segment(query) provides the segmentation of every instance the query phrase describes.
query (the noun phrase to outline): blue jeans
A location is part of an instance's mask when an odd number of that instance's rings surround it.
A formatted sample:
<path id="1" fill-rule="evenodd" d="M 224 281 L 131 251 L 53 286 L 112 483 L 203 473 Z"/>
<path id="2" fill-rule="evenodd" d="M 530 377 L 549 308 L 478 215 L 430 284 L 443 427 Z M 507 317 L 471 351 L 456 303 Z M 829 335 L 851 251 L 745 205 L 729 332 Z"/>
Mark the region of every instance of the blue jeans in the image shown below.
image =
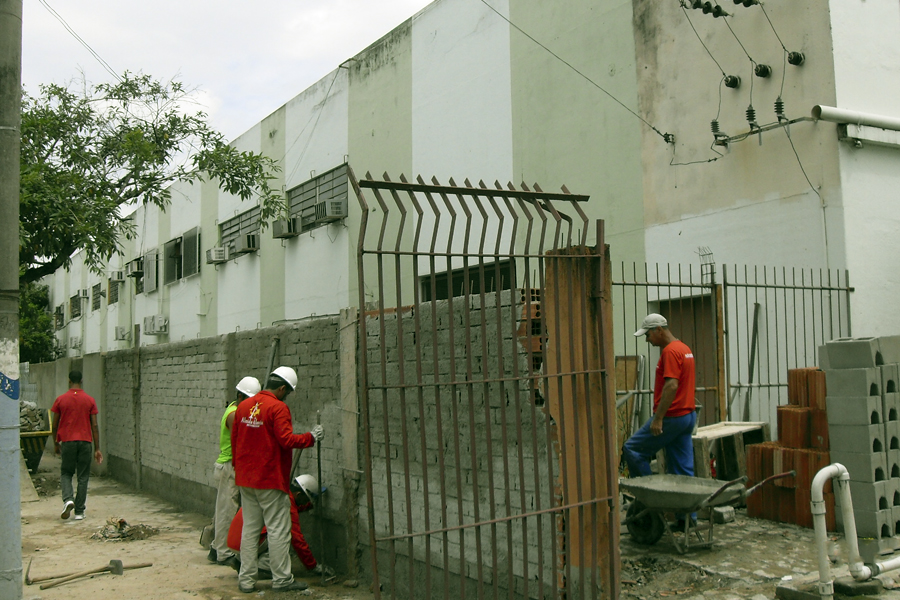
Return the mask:
<path id="1" fill-rule="evenodd" d="M 694 476 L 694 465 L 692 435 L 697 416 L 696 410 L 681 417 L 663 418 L 663 433 L 657 436 L 653 435 L 650 429 L 652 418 L 647 422 L 624 443 L 623 456 L 628 466 L 630 478 L 651 475 L 650 462 L 659 450 L 665 449 L 667 469 L 668 473 Z"/>
<path id="2" fill-rule="evenodd" d="M 92 456 L 92 443 L 87 441 L 61 442 L 61 477 L 60 484 L 63 502 L 74 500 L 74 510 L 76 514 L 84 514 Z M 77 477 L 77 491 L 73 497 L 73 477 Z"/>

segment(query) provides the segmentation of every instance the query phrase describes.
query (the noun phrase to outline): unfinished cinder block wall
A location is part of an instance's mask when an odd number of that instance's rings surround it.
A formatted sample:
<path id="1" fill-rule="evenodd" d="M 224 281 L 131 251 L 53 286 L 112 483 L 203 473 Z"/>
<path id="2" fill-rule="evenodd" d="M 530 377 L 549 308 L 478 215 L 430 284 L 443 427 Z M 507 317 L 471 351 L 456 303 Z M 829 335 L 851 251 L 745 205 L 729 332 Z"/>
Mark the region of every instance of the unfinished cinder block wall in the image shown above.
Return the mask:
<path id="1" fill-rule="evenodd" d="M 860 542 L 860 550 L 866 560 L 871 562 L 879 554 L 900 549 L 900 427 L 897 389 L 900 358 L 900 336 L 878 338 L 841 339 L 829 342 L 820 348 L 820 362 L 826 369 L 828 392 L 827 405 L 832 461 L 842 464 L 848 469 L 854 517 Z M 836 516 L 840 525 L 843 516 L 840 510 Z"/>

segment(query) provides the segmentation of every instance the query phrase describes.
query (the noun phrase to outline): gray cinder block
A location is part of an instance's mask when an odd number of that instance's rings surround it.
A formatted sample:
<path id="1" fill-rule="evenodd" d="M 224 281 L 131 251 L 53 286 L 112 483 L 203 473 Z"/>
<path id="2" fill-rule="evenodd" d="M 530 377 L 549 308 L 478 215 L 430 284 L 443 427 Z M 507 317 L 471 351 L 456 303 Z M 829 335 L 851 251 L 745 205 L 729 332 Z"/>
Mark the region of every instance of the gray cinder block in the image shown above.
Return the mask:
<path id="1" fill-rule="evenodd" d="M 885 451 L 900 451 L 900 422 L 896 421 L 891 421 L 884 424 L 885 432 Z"/>
<path id="2" fill-rule="evenodd" d="M 892 336 L 882 336 L 878 338 L 879 348 L 885 364 L 895 364 L 900 363 L 900 335 L 896 335 Z"/>
<path id="3" fill-rule="evenodd" d="M 896 364 L 888 364 L 878 367 L 881 375 L 881 389 L 882 393 L 895 393 L 898 389 L 898 382 L 900 382 L 900 365 Z"/>
<path id="4" fill-rule="evenodd" d="M 840 463 L 846 467 L 851 481 L 871 483 L 888 480 L 887 458 L 885 453 L 856 453 L 837 451 L 832 449 L 830 455 L 832 463 Z"/>
<path id="5" fill-rule="evenodd" d="M 873 511 L 858 510 L 854 504 L 854 515 L 858 537 L 881 539 L 892 537 L 894 534 L 894 521 L 892 509 Z"/>
<path id="6" fill-rule="evenodd" d="M 883 407 L 882 414 L 884 422 L 900 421 L 900 393 L 884 393 L 882 396 L 882 403 Z"/>
<path id="7" fill-rule="evenodd" d="M 883 453 L 886 449 L 884 438 L 885 429 L 881 423 L 876 425 L 829 425 L 830 447 L 832 454 L 836 452 L 865 453 Z"/>
<path id="8" fill-rule="evenodd" d="M 895 486 L 888 480 L 877 482 L 866 482 L 850 481 L 851 501 L 854 510 L 859 510 L 872 511 L 893 509 L 893 493 Z M 835 498 L 839 498 L 838 494 Z"/>
<path id="9" fill-rule="evenodd" d="M 826 396 L 827 417 L 829 425 L 872 425 L 884 423 L 883 412 L 883 402 L 881 397 L 871 396 L 846 397 L 841 396 Z"/>
<path id="10" fill-rule="evenodd" d="M 842 338 L 835 340 L 825 343 L 825 352 L 827 356 L 827 361 L 830 369 L 846 369 L 875 367 L 884 364 L 879 344 L 879 338 Z"/>
<path id="11" fill-rule="evenodd" d="M 826 372 L 826 383 L 827 395 L 836 397 L 841 396 L 851 397 L 868 396 L 881 396 L 881 374 L 879 370 L 873 367 L 871 368 L 831 369 Z"/>

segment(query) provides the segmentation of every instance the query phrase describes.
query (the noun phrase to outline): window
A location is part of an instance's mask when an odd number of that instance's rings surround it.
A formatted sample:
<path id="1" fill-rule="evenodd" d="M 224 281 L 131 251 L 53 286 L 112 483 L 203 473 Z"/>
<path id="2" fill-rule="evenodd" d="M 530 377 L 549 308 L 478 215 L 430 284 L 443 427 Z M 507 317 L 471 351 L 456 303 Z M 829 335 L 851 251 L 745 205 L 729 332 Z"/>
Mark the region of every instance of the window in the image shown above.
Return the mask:
<path id="1" fill-rule="evenodd" d="M 184 233 L 183 237 L 182 250 L 183 273 L 182 276 L 186 278 L 199 273 L 200 267 L 200 257 L 201 253 L 200 246 L 200 231 L 199 227 L 194 227 Z"/>
<path id="2" fill-rule="evenodd" d="M 98 283 L 92 286 L 91 295 L 91 310 L 94 311 L 101 309 L 101 296 L 104 294 L 101 290 L 101 285 L 102 284 Z"/>
<path id="3" fill-rule="evenodd" d="M 249 251 L 246 243 L 248 235 L 258 235 L 259 229 L 259 222 L 260 208 L 257 206 L 239 215 L 220 223 L 220 234 L 221 246 L 229 248 L 229 256 L 233 257 L 237 255 L 245 253 Z"/>
<path id="4" fill-rule="evenodd" d="M 178 237 L 168 242 L 164 245 L 164 284 L 170 284 L 181 279 L 183 270 L 182 253 L 182 238 Z"/>
<path id="5" fill-rule="evenodd" d="M 456 269 L 448 273 L 444 272 L 420 277 L 422 296 L 424 301 L 449 299 L 451 289 L 453 298 L 468 294 L 491 293 L 502 290 L 512 289 L 515 281 L 515 274 L 513 262 L 507 260 L 497 263 L 480 264 L 476 263 L 468 266 L 468 285 L 466 285 L 465 269 Z M 434 297 L 432 297 L 432 278 L 434 283 Z M 482 280 L 485 284 L 482 291 Z"/>
<path id="6" fill-rule="evenodd" d="M 144 289 L 144 282 L 143 275 L 139 275 L 134 278 L 135 284 L 135 294 L 143 293 Z"/>
<path id="7" fill-rule="evenodd" d="M 143 289 L 144 293 L 149 293 L 155 291 L 158 286 L 158 271 L 159 253 L 157 249 L 153 249 L 144 255 L 143 266 Z"/>
<path id="8" fill-rule="evenodd" d="M 108 281 L 108 289 L 107 293 L 108 305 L 115 304 L 118 302 L 119 296 L 119 283 L 110 279 Z"/>
<path id="9" fill-rule="evenodd" d="M 71 319 L 75 319 L 81 317 L 82 313 L 82 298 L 80 294 L 76 294 L 70 298 L 69 304 L 70 316 Z"/>
<path id="10" fill-rule="evenodd" d="M 65 325 L 65 308 L 64 304 L 60 304 L 55 308 L 54 315 L 54 321 L 55 329 L 58 330 L 62 329 Z"/>
<path id="11" fill-rule="evenodd" d="M 346 216 L 349 184 L 347 163 L 342 165 L 313 178 L 293 188 L 286 193 L 291 217 L 299 217 L 301 225 L 301 232 L 305 232 Z"/>

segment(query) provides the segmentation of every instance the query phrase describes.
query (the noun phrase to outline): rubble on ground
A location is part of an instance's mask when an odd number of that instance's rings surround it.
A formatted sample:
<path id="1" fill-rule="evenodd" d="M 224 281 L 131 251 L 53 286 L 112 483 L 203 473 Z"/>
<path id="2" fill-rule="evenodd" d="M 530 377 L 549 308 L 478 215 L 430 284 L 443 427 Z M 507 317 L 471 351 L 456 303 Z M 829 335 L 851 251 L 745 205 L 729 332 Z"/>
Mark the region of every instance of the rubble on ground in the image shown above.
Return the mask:
<path id="1" fill-rule="evenodd" d="M 159 529 L 145 524 L 129 525 L 126 520 L 118 517 L 111 517 L 107 519 L 107 523 L 95 533 L 91 535 L 91 539 L 107 541 L 126 541 L 143 540 L 159 533 Z"/>
<path id="2" fill-rule="evenodd" d="M 20 432 L 46 431 L 50 429 L 49 423 L 44 423 L 45 411 L 38 408 L 35 403 L 28 401 L 20 400 Z"/>

